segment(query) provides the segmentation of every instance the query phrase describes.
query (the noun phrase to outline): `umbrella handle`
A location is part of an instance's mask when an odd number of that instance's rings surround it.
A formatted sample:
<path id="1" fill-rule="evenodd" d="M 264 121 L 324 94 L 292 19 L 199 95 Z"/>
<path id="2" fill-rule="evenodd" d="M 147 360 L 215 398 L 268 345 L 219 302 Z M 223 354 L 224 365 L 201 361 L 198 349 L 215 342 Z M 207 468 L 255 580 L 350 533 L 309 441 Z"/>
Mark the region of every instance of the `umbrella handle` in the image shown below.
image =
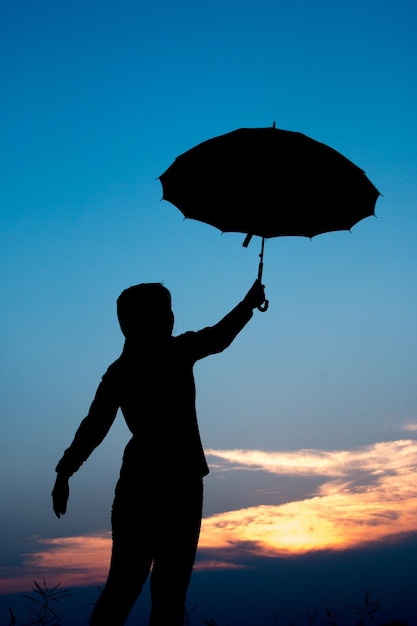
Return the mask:
<path id="1" fill-rule="evenodd" d="M 263 237 L 262 239 L 261 252 L 259 255 L 260 259 L 258 271 L 258 280 L 261 284 L 262 282 L 263 266 L 263 262 L 264 248 L 265 238 Z M 257 309 L 262 312 L 266 312 L 268 308 L 269 304 L 269 300 L 265 300 L 263 304 L 258 306 Z"/>
<path id="2" fill-rule="evenodd" d="M 262 312 L 266 312 L 269 306 L 269 300 L 265 300 L 263 304 L 258 306 L 257 309 Z"/>

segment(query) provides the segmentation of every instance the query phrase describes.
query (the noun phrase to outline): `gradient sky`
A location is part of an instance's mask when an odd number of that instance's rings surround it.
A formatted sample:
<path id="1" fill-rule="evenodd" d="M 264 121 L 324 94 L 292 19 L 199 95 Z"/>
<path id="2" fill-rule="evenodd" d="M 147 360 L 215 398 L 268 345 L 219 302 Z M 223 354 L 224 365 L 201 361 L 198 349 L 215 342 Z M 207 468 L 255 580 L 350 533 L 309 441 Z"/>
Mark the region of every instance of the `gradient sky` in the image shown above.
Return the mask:
<path id="1" fill-rule="evenodd" d="M 206 614 L 232 626 L 251 611 L 234 601 L 234 590 L 249 588 L 252 610 L 273 606 L 278 594 L 265 581 L 279 575 L 287 603 L 311 594 L 311 577 L 333 584 L 335 574 L 310 556 L 329 554 L 342 577 L 345 603 L 356 601 L 366 585 L 377 588 L 386 606 L 400 606 L 400 590 L 393 591 L 393 573 L 380 565 L 384 549 L 401 572 L 408 572 L 415 554 L 417 523 L 417 384 L 417 119 L 417 7 L 411 0 L 311 1 L 132 2 L 21 1 L 2 6 L 0 28 L 2 89 L 1 108 L 1 366 L 0 499 L 2 503 L 0 593 L 26 591 L 34 578 L 58 579 L 70 586 L 90 586 L 103 581 L 107 566 L 111 499 L 128 433 L 120 416 L 105 441 L 72 480 L 68 514 L 58 521 L 52 513 L 50 498 L 55 465 L 86 413 L 102 373 L 121 351 L 122 339 L 115 315 L 115 299 L 125 287 L 139 282 L 162 281 L 172 292 L 176 334 L 214 323 L 243 297 L 256 276 L 260 240 L 243 249 L 241 234 L 224 234 L 206 225 L 184 219 L 177 209 L 163 200 L 158 177 L 178 155 L 205 139 L 243 127 L 271 126 L 302 132 L 335 148 L 364 169 L 381 194 L 375 213 L 348 232 L 330 233 L 312 239 L 281 237 L 266 242 L 264 280 L 270 305 L 267 314 L 258 313 L 228 351 L 196 365 L 200 430 L 212 470 L 206 481 L 205 516 L 191 602 L 206 602 Z M 401 605 L 415 593 L 414 583 L 404 574 Z M 229 596 L 217 593 L 228 579 Z"/>

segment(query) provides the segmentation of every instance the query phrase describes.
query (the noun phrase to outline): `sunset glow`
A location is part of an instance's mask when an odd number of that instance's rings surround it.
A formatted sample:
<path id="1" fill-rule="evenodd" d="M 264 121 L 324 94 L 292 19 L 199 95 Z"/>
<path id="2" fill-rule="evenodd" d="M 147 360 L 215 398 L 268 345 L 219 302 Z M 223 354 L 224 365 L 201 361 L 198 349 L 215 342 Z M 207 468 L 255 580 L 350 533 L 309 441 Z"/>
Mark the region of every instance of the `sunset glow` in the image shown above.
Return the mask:
<path id="1" fill-rule="evenodd" d="M 214 515 L 204 520 L 199 548 L 214 550 L 232 548 L 237 544 L 244 544 L 246 550 L 267 556 L 279 556 L 303 553 L 314 550 L 340 550 L 357 547 L 415 531 L 417 527 L 417 491 L 413 474 L 405 474 L 400 476 L 387 476 L 376 485 L 366 486 L 352 490 L 347 485 L 339 483 L 340 491 L 336 492 L 336 483 L 323 486 L 318 495 L 302 501 L 289 503 L 278 506 L 260 506 Z"/>
<path id="2" fill-rule="evenodd" d="M 64 586 L 85 586 L 99 584 L 105 582 L 109 564 L 111 545 L 111 531 L 91 535 L 43 539 L 34 539 L 34 543 L 39 546 L 39 550 L 29 554 L 22 555 L 22 566 L 17 570 L 10 571 L 0 582 L 5 594 L 26 590 L 33 579 L 44 578 L 61 581 Z"/>
<path id="3" fill-rule="evenodd" d="M 366 546 L 373 542 L 393 541 L 417 530 L 417 489 L 415 475 L 417 464 L 417 443 L 414 439 L 379 443 L 350 451 L 303 450 L 292 452 L 270 452 L 251 450 L 207 450 L 208 458 L 217 460 L 216 472 L 260 471 L 280 475 L 279 481 L 290 475 L 323 476 L 322 484 L 304 499 L 276 505 L 251 506 L 212 515 L 203 520 L 196 569 L 243 568 L 249 556 L 280 557 L 304 554 L 311 551 L 328 550 L 337 551 Z M 111 532 L 83 536 L 35 540 L 40 549 L 23 556 L 21 569 L 3 573 L 2 587 L 10 592 L 23 590 L 34 577 L 58 578 L 65 586 L 81 586 L 105 582 L 111 547 Z"/>

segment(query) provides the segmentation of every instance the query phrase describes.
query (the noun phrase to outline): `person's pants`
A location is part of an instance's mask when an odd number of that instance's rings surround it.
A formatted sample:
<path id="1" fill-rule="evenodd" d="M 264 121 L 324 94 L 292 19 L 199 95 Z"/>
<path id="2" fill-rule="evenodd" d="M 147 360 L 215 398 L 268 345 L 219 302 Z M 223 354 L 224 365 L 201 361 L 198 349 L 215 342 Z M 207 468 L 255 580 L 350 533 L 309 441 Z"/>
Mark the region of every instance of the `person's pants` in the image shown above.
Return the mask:
<path id="1" fill-rule="evenodd" d="M 113 542 L 110 568 L 106 584 L 94 608 L 90 622 L 90 626 L 123 626 L 133 605 L 138 597 L 150 571 L 151 607 L 150 626 L 183 626 L 186 595 L 191 576 L 196 553 L 201 523 L 203 494 L 202 479 L 184 481 L 178 478 L 178 485 L 173 478 L 154 481 L 150 484 L 131 485 L 121 479 L 117 485 L 112 512 L 112 524 Z"/>

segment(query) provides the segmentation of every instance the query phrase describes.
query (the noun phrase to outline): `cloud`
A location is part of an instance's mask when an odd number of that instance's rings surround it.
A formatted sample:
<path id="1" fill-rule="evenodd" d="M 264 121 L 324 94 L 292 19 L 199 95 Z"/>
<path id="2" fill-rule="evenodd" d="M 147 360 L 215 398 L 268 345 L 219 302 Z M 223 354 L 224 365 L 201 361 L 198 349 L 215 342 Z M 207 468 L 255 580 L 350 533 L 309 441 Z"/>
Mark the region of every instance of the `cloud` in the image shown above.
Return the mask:
<path id="1" fill-rule="evenodd" d="M 413 419 L 408 420 L 399 428 L 402 430 L 408 432 L 417 432 L 417 417 Z"/>
<path id="2" fill-rule="evenodd" d="M 377 443 L 351 450 L 322 451 L 309 449 L 287 452 L 271 452 L 259 450 L 247 450 L 243 449 L 225 450 L 210 449 L 206 451 L 207 456 L 223 460 L 223 465 L 217 464 L 217 468 L 223 471 L 241 469 L 260 470 L 274 474 L 300 476 L 347 477 L 359 472 L 377 476 L 381 471 L 398 471 L 403 468 L 417 464 L 417 440 L 402 440 Z"/>
<path id="3" fill-rule="evenodd" d="M 375 484 L 352 488 L 348 483 L 329 483 L 321 487 L 319 494 L 301 501 L 286 503 L 278 506 L 264 505 L 217 514 L 203 520 L 200 549 L 211 554 L 215 551 L 224 558 L 221 550 L 235 550 L 238 544 L 246 546 L 246 550 L 261 556 L 278 556 L 299 555 L 318 550 L 342 550 L 366 546 L 371 543 L 395 539 L 417 530 L 417 491 L 414 471 L 380 476 Z"/>
<path id="4" fill-rule="evenodd" d="M 46 578 L 46 580 L 59 581 L 65 586 L 84 586 L 95 585 L 105 582 L 107 575 L 110 558 L 111 544 L 111 533 L 108 531 L 99 533 L 79 536 L 55 538 L 33 538 L 35 545 L 38 549 L 33 552 L 22 555 L 24 563 L 18 568 L 9 568 L 4 576 L 0 578 L 1 586 L 5 593 L 13 593 L 27 590 L 32 580 Z"/>
<path id="5" fill-rule="evenodd" d="M 282 556 L 320 550 L 343 550 L 393 538 L 417 531 L 417 489 L 415 476 L 417 467 L 417 442 L 413 439 L 377 443 L 352 450 L 321 451 L 317 450 L 301 450 L 290 452 L 271 452 L 255 450 L 207 450 L 207 456 L 217 461 L 216 472 L 259 471 L 285 476 L 323 476 L 324 482 L 304 500 L 283 503 L 278 506 L 262 505 L 217 514 L 204 519 L 200 542 L 200 550 L 211 552 L 220 549 L 235 553 L 238 544 L 241 551 L 249 550 L 259 555 Z"/>
<path id="6" fill-rule="evenodd" d="M 352 450 L 323 451 L 319 450 L 301 450 L 288 452 L 251 450 L 207 450 L 208 459 L 216 461 L 216 473 L 255 471 L 278 475 L 282 481 L 291 476 L 322 477 L 323 481 L 302 499 L 276 504 L 243 507 L 209 516 L 203 519 L 196 568 L 203 569 L 248 567 L 253 557 L 285 557 L 323 550 L 338 551 L 367 546 L 375 542 L 398 541 L 408 534 L 417 532 L 417 441 L 410 439 L 377 443 Z M 60 581 L 67 586 L 96 584 L 105 580 L 110 556 L 111 542 L 110 532 L 83 536 L 35 540 L 37 549 L 23 556 L 23 563 L 19 571 L 6 571 L 2 580 L 4 591 L 26 589 L 28 581 L 42 577 Z"/>

